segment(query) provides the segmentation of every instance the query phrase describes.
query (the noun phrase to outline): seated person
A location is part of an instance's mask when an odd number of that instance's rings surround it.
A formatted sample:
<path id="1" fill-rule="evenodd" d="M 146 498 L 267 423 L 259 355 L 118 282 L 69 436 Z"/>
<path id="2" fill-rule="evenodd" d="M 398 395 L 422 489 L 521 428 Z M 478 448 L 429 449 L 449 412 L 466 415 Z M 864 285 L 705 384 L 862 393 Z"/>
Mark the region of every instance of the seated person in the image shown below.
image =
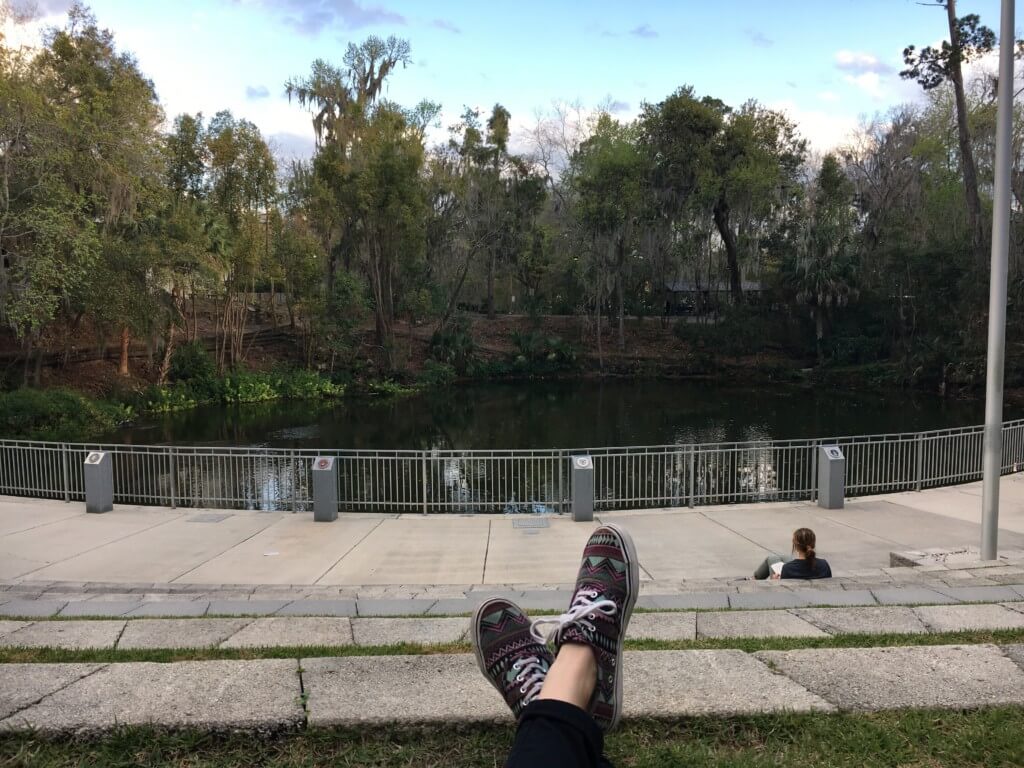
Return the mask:
<path id="1" fill-rule="evenodd" d="M 793 533 L 792 546 L 793 558 L 788 560 L 776 554 L 769 555 L 754 573 L 754 579 L 816 579 L 832 577 L 830 566 L 825 559 L 817 557 L 815 552 L 816 538 L 814 532 L 808 528 L 799 528 Z M 782 564 L 780 573 L 778 568 L 773 569 L 772 565 Z"/>

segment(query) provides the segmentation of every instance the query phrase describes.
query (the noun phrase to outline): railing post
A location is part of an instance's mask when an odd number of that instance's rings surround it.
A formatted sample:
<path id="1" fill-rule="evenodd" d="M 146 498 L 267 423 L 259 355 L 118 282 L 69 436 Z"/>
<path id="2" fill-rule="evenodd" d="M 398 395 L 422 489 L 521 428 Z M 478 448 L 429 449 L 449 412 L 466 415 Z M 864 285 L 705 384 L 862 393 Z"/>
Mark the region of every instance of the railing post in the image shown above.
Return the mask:
<path id="1" fill-rule="evenodd" d="M 299 503 L 298 498 L 299 470 L 296 460 L 294 449 L 289 449 L 289 460 L 292 490 L 291 495 L 292 495 L 291 504 L 293 515 L 299 511 L 298 507 Z"/>
<path id="2" fill-rule="evenodd" d="M 811 480 L 812 491 L 811 492 L 811 501 L 818 502 L 818 451 L 820 444 L 820 440 L 813 440 L 811 445 L 812 457 Z"/>
<path id="3" fill-rule="evenodd" d="M 695 468 L 696 462 L 695 460 L 697 447 L 695 444 L 690 446 L 689 457 L 689 493 L 688 508 L 695 508 Z"/>
<path id="4" fill-rule="evenodd" d="M 427 451 L 421 451 L 421 465 L 422 487 L 422 493 L 423 497 L 422 502 L 423 512 L 424 516 L 428 514 L 428 482 L 427 459 Z"/>
<path id="5" fill-rule="evenodd" d="M 176 479 L 176 459 L 174 446 L 169 446 L 167 454 L 169 463 L 169 467 L 170 503 L 171 509 L 176 509 L 177 498 Z"/>
<path id="6" fill-rule="evenodd" d="M 61 445 L 62 463 L 62 469 L 64 496 L 65 503 L 70 503 L 69 467 L 68 449 L 66 444 L 62 443 Z"/>
<path id="7" fill-rule="evenodd" d="M 922 491 L 923 471 L 923 434 L 919 432 L 916 437 L 916 470 L 915 491 Z"/>

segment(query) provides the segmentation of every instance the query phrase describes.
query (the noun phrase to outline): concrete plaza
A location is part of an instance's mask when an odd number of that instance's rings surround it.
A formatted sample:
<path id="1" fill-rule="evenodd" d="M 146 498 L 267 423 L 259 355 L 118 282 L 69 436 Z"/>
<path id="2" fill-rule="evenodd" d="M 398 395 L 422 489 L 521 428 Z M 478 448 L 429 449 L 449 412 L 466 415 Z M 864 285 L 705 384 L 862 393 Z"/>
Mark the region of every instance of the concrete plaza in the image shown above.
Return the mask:
<path id="1" fill-rule="evenodd" d="M 536 517 L 504 516 L 343 514 L 334 523 L 313 523 L 312 513 L 225 511 L 119 506 L 110 514 L 86 515 L 83 504 L 1 497 L 0 502 L 0 580 L 16 581 L 266 585 L 376 585 L 569 584 L 574 581 L 580 549 L 594 526 L 559 517 L 542 518 L 548 527 L 520 527 L 522 520 L 539 521 Z M 620 522 L 630 530 L 638 546 L 644 580 L 658 582 L 746 576 L 768 552 L 788 552 L 791 531 L 806 525 L 817 532 L 819 554 L 829 560 L 837 577 L 889 566 L 890 551 L 977 545 L 982 492 L 978 483 L 954 487 L 849 500 L 843 510 L 824 510 L 811 503 L 783 503 L 599 513 L 596 520 Z M 1001 480 L 1000 546 L 1024 550 L 1024 475 L 1012 475 Z"/>

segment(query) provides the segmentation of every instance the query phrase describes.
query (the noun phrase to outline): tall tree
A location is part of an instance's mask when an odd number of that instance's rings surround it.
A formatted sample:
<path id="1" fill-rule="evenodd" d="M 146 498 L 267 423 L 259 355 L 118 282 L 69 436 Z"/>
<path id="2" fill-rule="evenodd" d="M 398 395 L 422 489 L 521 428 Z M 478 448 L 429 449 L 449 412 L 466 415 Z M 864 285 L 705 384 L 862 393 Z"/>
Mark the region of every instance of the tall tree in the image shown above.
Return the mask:
<path id="1" fill-rule="evenodd" d="M 615 299 L 618 324 L 618 347 L 624 351 L 625 284 L 630 267 L 637 255 L 638 237 L 648 219 L 651 205 L 648 168 L 645 156 L 638 146 L 636 125 L 623 125 L 604 113 L 598 119 L 594 134 L 582 144 L 573 159 L 573 183 L 577 199 L 576 213 L 590 241 L 596 276 L 595 302 L 599 319 L 601 305 L 605 299 L 605 282 L 610 280 Z"/>
<path id="2" fill-rule="evenodd" d="M 836 157 L 831 154 L 825 156 L 815 182 L 808 219 L 795 270 L 796 299 L 809 306 L 815 325 L 816 350 L 819 364 L 824 362 L 823 342 L 827 325 L 833 312 L 847 303 L 856 293 L 852 286 L 853 265 L 852 261 L 855 235 L 856 213 L 853 203 L 853 186 L 845 175 Z"/>
<path id="3" fill-rule="evenodd" d="M 959 147 L 972 248 L 979 267 L 985 267 L 984 234 L 976 168 L 971 139 L 970 119 L 963 78 L 963 65 L 990 52 L 995 44 L 995 35 L 991 29 L 981 24 L 977 14 L 956 17 L 956 0 L 935 0 L 936 4 L 945 9 L 950 40 L 942 42 L 938 48 L 927 46 L 919 51 L 912 45 L 905 48 L 903 56 L 907 68 L 900 73 L 902 78 L 915 80 L 926 90 L 932 90 L 947 82 L 952 85 L 955 99 Z"/>

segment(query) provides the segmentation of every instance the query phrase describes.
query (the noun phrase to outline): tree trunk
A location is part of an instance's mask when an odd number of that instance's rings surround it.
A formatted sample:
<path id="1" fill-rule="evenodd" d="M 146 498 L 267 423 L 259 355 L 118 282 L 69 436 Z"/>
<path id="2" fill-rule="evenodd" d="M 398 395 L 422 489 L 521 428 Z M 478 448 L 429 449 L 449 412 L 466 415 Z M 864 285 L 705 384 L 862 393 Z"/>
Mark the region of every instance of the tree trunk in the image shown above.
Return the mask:
<path id="1" fill-rule="evenodd" d="M 128 326 L 123 326 L 120 335 L 120 357 L 118 373 L 122 376 L 129 376 L 129 358 L 130 332 Z"/>
<path id="2" fill-rule="evenodd" d="M 625 257 L 625 242 L 624 238 L 620 238 L 617 245 L 616 283 L 615 287 L 616 291 L 618 319 L 618 347 L 620 352 L 625 352 L 624 327 L 624 295 L 623 278 L 622 273 L 624 269 Z"/>
<path id="3" fill-rule="evenodd" d="M 496 253 L 492 248 L 489 255 L 487 278 L 487 296 L 486 309 L 488 318 L 493 320 L 495 316 L 495 304 L 494 297 L 495 287 Z"/>
<path id="4" fill-rule="evenodd" d="M 820 308 L 814 310 L 816 330 L 816 346 L 818 365 L 820 366 L 824 365 L 823 339 L 824 333 L 824 318 L 823 313 Z"/>
<path id="5" fill-rule="evenodd" d="M 961 50 L 961 43 L 958 32 L 955 0 L 947 0 L 946 6 L 951 45 L 954 53 L 950 58 L 950 78 L 954 87 L 959 143 L 964 186 L 968 212 L 968 225 L 970 230 L 972 247 L 978 266 L 983 268 L 987 266 L 987 259 L 983 249 L 984 237 L 976 171 L 971 143 L 968 121 L 969 114 L 965 95 L 961 63 L 958 57 Z"/>
<path id="6" fill-rule="evenodd" d="M 23 372 L 23 386 L 28 387 L 30 383 L 30 371 L 33 349 L 31 336 L 30 335 L 26 337 L 25 346 L 25 362 Z"/>
<path id="7" fill-rule="evenodd" d="M 731 297 L 736 305 L 743 304 L 743 297 L 740 268 L 738 262 L 738 245 L 729 220 L 730 210 L 728 204 L 723 197 L 719 197 L 713 210 L 714 221 L 725 246 L 729 273 Z"/>
<path id="8" fill-rule="evenodd" d="M 37 388 L 41 387 L 41 377 L 42 363 L 45 351 L 42 345 L 37 345 L 33 379 L 33 386 Z"/>
<path id="9" fill-rule="evenodd" d="M 175 333 L 175 325 L 173 320 L 169 320 L 164 339 L 164 347 L 158 374 L 157 385 L 161 386 L 166 382 L 169 372 L 174 349 Z"/>

